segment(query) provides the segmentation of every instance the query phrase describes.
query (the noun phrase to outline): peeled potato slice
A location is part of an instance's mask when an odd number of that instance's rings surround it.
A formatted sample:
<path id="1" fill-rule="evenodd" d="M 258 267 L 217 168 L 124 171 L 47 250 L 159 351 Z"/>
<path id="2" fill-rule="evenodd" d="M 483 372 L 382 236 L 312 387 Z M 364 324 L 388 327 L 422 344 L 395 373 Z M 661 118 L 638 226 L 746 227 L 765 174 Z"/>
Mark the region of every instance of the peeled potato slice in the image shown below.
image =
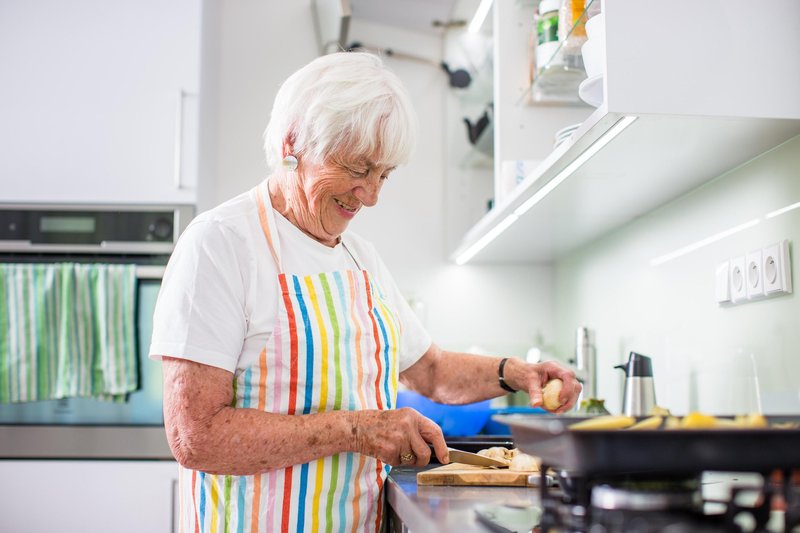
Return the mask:
<path id="1" fill-rule="evenodd" d="M 752 413 L 745 415 L 740 415 L 735 417 L 734 421 L 739 427 L 750 428 L 765 428 L 770 426 L 766 418 L 762 415 L 758 413 Z"/>
<path id="2" fill-rule="evenodd" d="M 600 416 L 581 421 L 568 427 L 572 430 L 602 430 L 621 429 L 629 427 L 635 424 L 636 420 L 632 417 L 621 415 L 609 415 L 605 416 Z"/>
<path id="3" fill-rule="evenodd" d="M 663 420 L 662 416 L 657 415 L 642 420 L 627 429 L 632 430 L 643 430 L 658 429 L 661 425 Z"/>
<path id="4" fill-rule="evenodd" d="M 690 429 L 708 429 L 718 427 L 718 421 L 716 417 L 697 412 L 692 412 L 681 419 L 680 426 L 681 428 Z"/>
<path id="5" fill-rule="evenodd" d="M 544 408 L 550 411 L 554 411 L 561 407 L 562 403 L 559 397 L 563 386 L 563 380 L 556 378 L 547 382 L 543 389 L 543 402 Z"/>
<path id="6" fill-rule="evenodd" d="M 663 416 L 669 416 L 671 415 L 670 410 L 663 407 L 657 405 L 650 409 L 650 410 L 648 414 L 654 416 L 658 415 Z"/>

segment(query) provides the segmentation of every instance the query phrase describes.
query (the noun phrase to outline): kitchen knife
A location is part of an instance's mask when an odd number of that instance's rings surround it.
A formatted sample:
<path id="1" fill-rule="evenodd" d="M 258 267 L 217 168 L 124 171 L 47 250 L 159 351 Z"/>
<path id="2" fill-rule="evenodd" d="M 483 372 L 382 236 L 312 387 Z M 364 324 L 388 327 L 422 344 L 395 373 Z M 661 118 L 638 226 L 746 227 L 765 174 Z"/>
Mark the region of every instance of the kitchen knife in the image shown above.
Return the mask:
<path id="1" fill-rule="evenodd" d="M 459 463 L 480 466 L 488 467 L 507 468 L 509 463 L 477 454 L 455 449 L 448 447 L 449 458 L 451 463 Z"/>

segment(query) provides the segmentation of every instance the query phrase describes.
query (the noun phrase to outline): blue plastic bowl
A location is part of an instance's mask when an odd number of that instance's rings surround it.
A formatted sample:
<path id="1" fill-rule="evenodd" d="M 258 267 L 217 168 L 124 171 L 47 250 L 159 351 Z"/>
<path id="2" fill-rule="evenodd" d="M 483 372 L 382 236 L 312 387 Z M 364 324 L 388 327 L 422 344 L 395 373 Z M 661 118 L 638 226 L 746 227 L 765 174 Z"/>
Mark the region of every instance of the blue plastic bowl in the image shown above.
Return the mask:
<path id="1" fill-rule="evenodd" d="M 397 407 L 411 407 L 440 425 L 444 436 L 473 436 L 479 434 L 489 419 L 491 413 L 490 400 L 462 405 L 448 405 L 436 403 L 417 393 L 410 391 L 399 391 L 397 398 Z"/>
<path id="2" fill-rule="evenodd" d="M 542 408 L 538 408 L 519 406 L 521 407 L 494 408 L 490 410 L 490 417 L 483 429 L 483 433 L 491 435 L 511 435 L 511 429 L 506 425 L 494 420 L 494 415 L 523 414 L 547 414 L 548 412 Z"/>

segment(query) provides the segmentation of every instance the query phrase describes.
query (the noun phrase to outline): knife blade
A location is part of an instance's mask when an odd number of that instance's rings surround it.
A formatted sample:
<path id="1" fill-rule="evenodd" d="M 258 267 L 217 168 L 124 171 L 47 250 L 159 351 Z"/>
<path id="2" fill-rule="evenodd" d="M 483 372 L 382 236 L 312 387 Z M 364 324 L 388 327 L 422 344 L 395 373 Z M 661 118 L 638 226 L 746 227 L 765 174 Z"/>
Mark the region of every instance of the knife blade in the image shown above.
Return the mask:
<path id="1" fill-rule="evenodd" d="M 508 468 L 508 463 L 495 459 L 477 454 L 464 451 L 448 447 L 449 458 L 451 463 L 455 462 L 459 463 L 479 466 L 503 468 Z"/>

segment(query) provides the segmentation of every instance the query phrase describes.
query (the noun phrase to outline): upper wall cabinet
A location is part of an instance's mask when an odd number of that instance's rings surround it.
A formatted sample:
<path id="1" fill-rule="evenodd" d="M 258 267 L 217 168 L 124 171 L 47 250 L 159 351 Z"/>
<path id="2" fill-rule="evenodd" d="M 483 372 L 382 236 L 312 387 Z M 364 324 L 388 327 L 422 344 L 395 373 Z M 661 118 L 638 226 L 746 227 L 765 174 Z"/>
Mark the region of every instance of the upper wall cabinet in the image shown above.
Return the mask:
<path id="1" fill-rule="evenodd" d="M 59 0 L 4 0 L 0 5 L 0 135 L 0 201 L 194 203 L 196 199 L 201 0 L 82 0 L 66 2 Z"/>
<path id="2" fill-rule="evenodd" d="M 548 262 L 664 204 L 800 133 L 800 71 L 798 67 L 800 3 L 795 0 L 775 0 L 763 16 L 755 16 L 750 1 L 701 2 L 678 0 L 668 3 L 652 0 L 610 0 L 602 3 L 605 35 L 603 74 L 597 83 L 597 107 L 531 101 L 527 47 L 536 6 L 529 2 L 494 2 L 495 64 L 495 205 L 465 236 L 451 257 L 458 262 Z M 524 161 L 530 169 L 513 189 L 508 189 L 507 169 L 514 161 Z M 553 137 L 557 130 L 574 125 L 574 134 L 554 149 Z"/>

